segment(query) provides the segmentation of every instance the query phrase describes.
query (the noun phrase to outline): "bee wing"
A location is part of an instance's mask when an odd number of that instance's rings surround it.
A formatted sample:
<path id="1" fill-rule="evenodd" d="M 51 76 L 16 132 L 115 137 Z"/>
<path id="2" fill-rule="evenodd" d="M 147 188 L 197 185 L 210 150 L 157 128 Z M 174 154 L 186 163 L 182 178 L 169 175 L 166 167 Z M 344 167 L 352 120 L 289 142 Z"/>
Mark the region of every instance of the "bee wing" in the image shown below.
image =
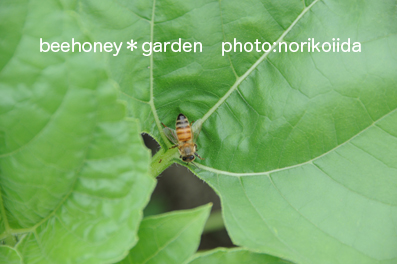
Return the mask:
<path id="1" fill-rule="evenodd" d="M 171 129 L 168 127 L 164 127 L 163 130 L 164 133 L 171 142 L 175 144 L 178 144 L 178 141 L 177 136 L 175 130 Z"/>
<path id="2" fill-rule="evenodd" d="M 199 135 L 202 127 L 202 123 L 203 123 L 201 119 L 200 119 L 196 121 L 195 121 L 192 126 L 193 136 L 194 141 L 197 141 Z"/>

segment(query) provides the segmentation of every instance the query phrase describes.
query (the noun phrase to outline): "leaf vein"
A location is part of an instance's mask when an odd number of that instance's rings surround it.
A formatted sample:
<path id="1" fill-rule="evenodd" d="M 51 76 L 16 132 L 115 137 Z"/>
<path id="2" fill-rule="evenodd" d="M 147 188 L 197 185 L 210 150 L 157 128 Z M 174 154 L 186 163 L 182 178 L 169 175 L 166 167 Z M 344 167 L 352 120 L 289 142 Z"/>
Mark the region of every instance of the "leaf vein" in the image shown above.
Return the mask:
<path id="1" fill-rule="evenodd" d="M 304 9 L 301 13 L 276 41 L 269 50 L 269 51 L 264 53 L 243 75 L 239 77 L 233 85 L 223 97 L 221 97 L 219 101 L 203 116 L 202 121 L 205 122 L 219 107 L 230 95 L 258 66 L 259 64 L 267 58 L 273 49 L 277 46 L 299 21 L 311 8 L 312 6 L 316 4 L 319 0 L 314 0 L 309 6 Z"/>
<path id="2" fill-rule="evenodd" d="M 220 170 L 206 166 L 201 164 L 197 164 L 197 166 L 201 169 L 209 171 L 215 173 L 226 175 L 239 177 L 242 176 L 249 176 L 268 175 L 271 173 L 273 173 L 286 170 L 291 169 L 302 166 L 302 165 L 309 164 L 316 160 L 321 158 L 352 141 L 355 138 L 359 136 L 364 133 L 373 126 L 374 126 L 379 122 L 393 113 L 397 111 L 397 108 L 386 114 L 352 137 L 344 142 L 338 145 L 326 152 L 312 159 L 302 163 L 297 164 L 282 168 L 275 169 L 270 171 L 258 172 L 249 173 L 239 172 L 233 172 Z"/>
<path id="3" fill-rule="evenodd" d="M 316 228 L 322 232 L 326 235 L 332 238 L 349 247 L 350 247 L 360 253 L 372 259 L 375 259 L 364 252 L 362 252 L 351 245 L 345 243 L 323 230 L 318 226 L 306 217 L 297 209 L 292 205 L 289 201 L 281 192 L 274 183 L 269 174 L 268 176 L 272 184 L 276 190 L 280 195 L 289 205 L 292 209 L 293 209 L 303 218 L 309 223 L 316 227 Z M 313 164 L 313 165 L 317 167 L 317 166 Z M 324 171 L 323 173 L 325 173 Z"/>
<path id="4" fill-rule="evenodd" d="M 308 260 L 305 256 L 302 255 L 298 252 L 292 247 L 288 244 L 282 239 L 278 236 L 270 226 L 262 215 L 257 209 L 252 202 L 248 196 L 248 195 L 243 185 L 240 177 L 239 176 L 239 181 L 241 186 L 248 201 L 251 205 L 252 207 L 265 224 L 267 227 L 276 238 L 290 250 L 296 254 L 301 256 L 305 259 Z M 269 178 L 271 182 L 272 180 L 270 179 L 270 175 Z M 309 263 L 311 261 L 308 261 L 308 262 Z"/>

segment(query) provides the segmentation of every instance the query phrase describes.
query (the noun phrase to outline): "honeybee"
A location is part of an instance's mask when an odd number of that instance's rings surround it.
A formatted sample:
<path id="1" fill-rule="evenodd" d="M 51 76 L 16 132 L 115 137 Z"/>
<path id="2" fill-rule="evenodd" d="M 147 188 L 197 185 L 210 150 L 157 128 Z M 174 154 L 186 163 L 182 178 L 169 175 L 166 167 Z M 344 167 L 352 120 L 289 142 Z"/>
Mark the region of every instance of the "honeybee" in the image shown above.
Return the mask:
<path id="1" fill-rule="evenodd" d="M 183 161 L 188 163 L 193 162 L 196 156 L 203 160 L 197 153 L 197 146 L 195 142 L 197 139 L 201 129 L 202 122 L 199 120 L 192 126 L 189 122 L 186 116 L 182 114 L 179 114 L 176 120 L 176 131 L 167 127 L 162 123 L 164 127 L 163 131 L 167 137 L 171 142 L 175 144 L 172 148 L 178 147 L 179 153 L 180 153 L 180 157 Z"/>

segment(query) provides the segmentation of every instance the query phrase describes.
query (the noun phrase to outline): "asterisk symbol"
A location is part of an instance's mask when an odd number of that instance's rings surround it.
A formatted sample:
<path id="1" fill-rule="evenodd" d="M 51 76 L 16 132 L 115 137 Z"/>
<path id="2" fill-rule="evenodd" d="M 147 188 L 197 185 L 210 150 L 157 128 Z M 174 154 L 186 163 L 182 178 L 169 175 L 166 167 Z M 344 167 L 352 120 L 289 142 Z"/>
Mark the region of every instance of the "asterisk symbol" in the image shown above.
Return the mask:
<path id="1" fill-rule="evenodd" d="M 136 50 L 137 48 L 137 42 L 134 42 L 132 38 L 130 42 L 127 42 L 127 49 L 131 49 L 131 51 L 133 51 L 135 47 Z"/>

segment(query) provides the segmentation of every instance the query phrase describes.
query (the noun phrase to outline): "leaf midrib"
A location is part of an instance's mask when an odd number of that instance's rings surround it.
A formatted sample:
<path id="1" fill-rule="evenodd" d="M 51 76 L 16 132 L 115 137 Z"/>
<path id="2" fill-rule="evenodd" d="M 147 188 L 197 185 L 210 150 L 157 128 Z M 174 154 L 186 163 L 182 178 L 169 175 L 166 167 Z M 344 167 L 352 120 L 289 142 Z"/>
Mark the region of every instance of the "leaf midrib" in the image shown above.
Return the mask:
<path id="1" fill-rule="evenodd" d="M 146 258 L 142 264 L 144 264 L 151 260 L 161 252 L 169 245 L 175 241 L 191 226 L 201 218 L 199 217 L 197 217 L 186 225 L 179 231 L 169 240 L 164 244 L 157 248 L 155 252 L 147 258 Z"/>
<path id="2" fill-rule="evenodd" d="M 150 99 L 149 104 L 158 129 L 160 132 L 160 134 L 167 147 L 168 148 L 172 146 L 171 144 L 162 130 L 161 123 L 157 114 L 157 112 L 154 103 L 154 95 L 153 88 L 154 90 L 153 79 L 153 58 L 154 56 L 153 51 L 150 56 L 150 75 L 149 79 L 150 83 Z M 154 24 L 155 10 L 156 0 L 153 0 L 152 15 L 152 17 L 150 23 L 150 33 L 151 43 L 153 43 L 154 39 Z"/>
<path id="3" fill-rule="evenodd" d="M 312 6 L 316 4 L 319 0 L 315 0 L 307 7 L 303 9 L 303 10 L 287 29 L 284 32 L 277 40 L 278 41 L 274 42 L 270 49 L 261 56 L 243 75 L 239 77 L 236 81 L 224 96 L 220 98 L 220 100 L 203 116 L 202 120 L 203 122 L 209 118 L 230 95 L 233 91 L 234 92 L 241 83 L 243 81 L 257 68 L 260 63 L 266 59 L 271 52 L 279 43 L 283 41 L 284 38 L 300 20 L 311 8 Z"/>
<path id="4" fill-rule="evenodd" d="M 202 169 L 218 174 L 223 174 L 225 175 L 238 177 L 243 176 L 248 176 L 269 175 L 278 172 L 302 166 L 307 164 L 311 164 L 314 161 L 321 158 L 330 153 L 352 141 L 354 139 L 362 134 L 372 127 L 386 118 L 390 115 L 397 111 L 397 107 L 388 113 L 384 115 L 377 120 L 375 121 L 367 127 L 356 134 L 349 139 L 324 153 L 312 159 L 305 162 L 282 168 L 280 168 L 268 171 L 260 172 L 247 173 L 239 172 L 232 172 L 220 170 L 213 168 L 200 164 L 195 164 L 201 169 Z"/>

